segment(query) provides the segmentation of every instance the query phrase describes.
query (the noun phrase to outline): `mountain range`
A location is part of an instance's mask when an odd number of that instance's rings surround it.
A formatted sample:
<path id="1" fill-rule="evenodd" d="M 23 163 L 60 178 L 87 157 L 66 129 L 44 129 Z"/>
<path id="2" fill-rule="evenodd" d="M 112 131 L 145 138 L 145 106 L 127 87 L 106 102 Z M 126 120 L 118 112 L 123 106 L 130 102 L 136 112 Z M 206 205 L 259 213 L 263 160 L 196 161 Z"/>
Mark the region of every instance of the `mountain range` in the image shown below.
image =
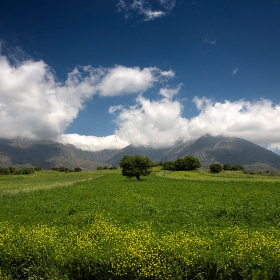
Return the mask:
<path id="1" fill-rule="evenodd" d="M 49 169 L 54 166 L 62 165 L 71 168 L 80 167 L 85 170 L 92 170 L 97 168 L 97 166 L 117 166 L 121 158 L 125 155 L 136 155 L 147 156 L 154 161 L 158 162 L 163 161 L 174 160 L 189 155 L 197 157 L 200 161 L 203 168 L 208 169 L 210 164 L 217 163 L 241 164 L 248 170 L 280 170 L 280 156 L 266 149 L 241 138 L 220 136 L 214 136 L 206 135 L 195 140 L 183 142 L 183 141 L 177 142 L 173 147 L 157 149 L 143 146 L 137 147 L 131 145 L 119 150 L 105 150 L 94 152 L 84 151 L 76 148 L 72 145 L 66 145 L 49 140 L 34 140 L 22 138 L 8 139 L 0 139 L 0 166 L 13 166 L 17 167 L 24 166 L 32 166 L 30 167 L 40 166 L 45 169 Z"/>

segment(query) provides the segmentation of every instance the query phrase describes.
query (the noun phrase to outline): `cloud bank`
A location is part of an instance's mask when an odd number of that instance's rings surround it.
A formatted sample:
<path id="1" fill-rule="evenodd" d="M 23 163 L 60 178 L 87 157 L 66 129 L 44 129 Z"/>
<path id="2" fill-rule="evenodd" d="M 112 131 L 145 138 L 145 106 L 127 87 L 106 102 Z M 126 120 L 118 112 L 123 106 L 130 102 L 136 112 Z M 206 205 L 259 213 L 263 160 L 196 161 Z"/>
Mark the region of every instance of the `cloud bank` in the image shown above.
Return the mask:
<path id="1" fill-rule="evenodd" d="M 39 139 L 51 139 L 65 143 L 72 144 L 81 149 L 95 151 L 105 149 L 111 149 L 122 148 L 130 144 L 157 147 L 165 147 L 170 146 L 179 140 L 186 140 L 194 139 L 206 134 L 241 137 L 275 151 L 280 151 L 280 104 L 274 104 L 271 100 L 265 99 L 250 101 L 243 100 L 218 102 L 202 97 L 194 97 L 191 102 L 195 104 L 198 112 L 196 116 L 189 118 L 184 117 L 184 107 L 179 98 L 181 84 L 176 87 L 165 85 L 174 75 L 173 71 L 163 71 L 155 67 L 140 68 L 136 67 L 128 67 L 117 65 L 110 68 L 77 67 L 69 73 L 65 82 L 57 81 L 54 71 L 43 61 L 27 60 L 13 64 L 3 54 L 0 58 L 0 138 L 24 137 Z M 66 129 L 78 115 L 79 111 L 86 107 L 86 103 L 97 95 L 109 98 L 132 94 L 136 97 L 132 107 L 121 104 L 109 107 L 108 112 L 115 116 L 116 128 L 114 134 L 103 137 L 89 136 L 74 134 L 65 134 Z M 150 89 L 157 89 L 158 97 L 152 100 L 147 97 Z"/>
<path id="2" fill-rule="evenodd" d="M 128 94 L 133 94 L 145 91 L 152 87 L 155 83 L 174 75 L 172 71 L 166 72 L 162 71 L 157 68 L 129 68 L 122 66 L 115 66 L 111 68 L 93 68 L 89 66 L 76 68 L 68 74 L 67 80 L 63 83 L 57 81 L 53 70 L 46 64 L 42 61 L 38 61 L 28 60 L 12 65 L 6 56 L 0 56 L 0 109 L 1 137 L 10 138 L 18 136 L 32 138 L 43 138 L 56 139 L 61 136 L 67 128 L 77 116 L 79 111 L 83 109 L 86 101 L 90 99 L 96 94 L 106 97 L 110 97 Z"/>
<path id="3" fill-rule="evenodd" d="M 121 139 L 123 139 L 135 145 L 143 145 L 157 147 L 170 146 L 179 140 L 189 140 L 198 138 L 206 134 L 239 137 L 260 145 L 270 145 L 267 147 L 275 151 L 280 148 L 279 142 L 280 136 L 280 104 L 274 104 L 269 100 L 264 99 L 252 102 L 241 100 L 233 102 L 228 101 L 220 102 L 214 102 L 209 99 L 196 97 L 192 100 L 195 104 L 199 112 L 197 116 L 187 119 L 182 116 L 183 108 L 179 101 L 165 97 L 158 101 L 151 101 L 140 95 L 137 99 L 137 105 L 129 108 L 118 107 L 120 112 L 117 119 L 119 128 L 117 129 L 115 134 Z"/>
<path id="4" fill-rule="evenodd" d="M 176 4 L 176 0 L 158 0 L 156 1 L 157 7 L 154 7 L 154 5 L 152 5 L 152 1 L 144 0 L 119 0 L 118 5 L 117 3 L 118 11 L 120 12 L 124 12 L 126 18 L 128 18 L 137 15 L 141 17 L 145 21 L 149 21 L 162 17 L 166 15 L 172 11 Z"/>

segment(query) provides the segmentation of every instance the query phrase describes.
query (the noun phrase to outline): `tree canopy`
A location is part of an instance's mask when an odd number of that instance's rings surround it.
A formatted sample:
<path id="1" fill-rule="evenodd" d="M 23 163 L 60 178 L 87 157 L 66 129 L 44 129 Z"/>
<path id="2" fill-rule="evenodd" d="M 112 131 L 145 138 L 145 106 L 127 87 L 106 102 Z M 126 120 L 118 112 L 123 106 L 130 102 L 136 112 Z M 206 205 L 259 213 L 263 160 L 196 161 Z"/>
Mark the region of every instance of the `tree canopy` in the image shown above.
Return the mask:
<path id="1" fill-rule="evenodd" d="M 222 168 L 221 164 L 217 163 L 212 163 L 214 164 L 211 164 L 209 168 L 211 173 L 217 173 L 221 172 L 223 168 Z"/>
<path id="2" fill-rule="evenodd" d="M 132 156 L 124 155 L 119 164 L 121 168 L 122 172 L 122 175 L 130 178 L 135 177 L 139 180 L 140 180 L 140 176 L 146 176 L 150 174 L 152 169 L 150 168 L 153 166 L 153 162 L 147 157 L 142 157 L 138 155 Z"/>
<path id="3" fill-rule="evenodd" d="M 196 170 L 196 169 L 201 167 L 201 166 L 200 162 L 198 158 L 193 156 L 185 156 L 184 159 L 186 163 L 186 170 Z"/>
<path id="4" fill-rule="evenodd" d="M 162 163 L 164 171 L 165 170 L 178 171 L 182 171 L 195 170 L 198 168 L 202 167 L 201 166 L 199 159 L 193 156 L 185 156 L 184 158 L 180 158 L 174 161 L 175 162 L 169 161 Z"/>

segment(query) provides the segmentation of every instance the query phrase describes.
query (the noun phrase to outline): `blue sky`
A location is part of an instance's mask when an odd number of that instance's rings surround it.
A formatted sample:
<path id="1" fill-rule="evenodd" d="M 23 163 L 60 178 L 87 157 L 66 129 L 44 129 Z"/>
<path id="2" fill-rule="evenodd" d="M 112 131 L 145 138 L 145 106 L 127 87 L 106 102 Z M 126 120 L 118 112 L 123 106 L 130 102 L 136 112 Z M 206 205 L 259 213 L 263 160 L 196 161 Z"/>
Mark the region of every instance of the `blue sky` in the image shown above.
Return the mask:
<path id="1" fill-rule="evenodd" d="M 93 151 L 107 148 L 121 148 L 129 144 L 159 147 L 173 145 L 176 141 L 195 139 L 205 134 L 241 137 L 277 152 L 280 146 L 280 0 L 105 0 L 80 1 L 34 0 L 3 0 L 0 11 L 0 137 L 11 138 L 19 136 L 39 139 L 46 138 L 75 145 L 80 148 Z"/>

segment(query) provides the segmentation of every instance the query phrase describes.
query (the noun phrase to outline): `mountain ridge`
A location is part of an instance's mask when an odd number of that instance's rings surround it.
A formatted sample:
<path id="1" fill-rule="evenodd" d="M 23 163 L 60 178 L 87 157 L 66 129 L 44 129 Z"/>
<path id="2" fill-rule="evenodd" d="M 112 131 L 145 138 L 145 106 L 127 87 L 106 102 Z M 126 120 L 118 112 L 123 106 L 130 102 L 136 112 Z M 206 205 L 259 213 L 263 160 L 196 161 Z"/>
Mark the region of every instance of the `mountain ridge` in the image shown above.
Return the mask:
<path id="1" fill-rule="evenodd" d="M 122 149 L 116 150 L 105 150 L 94 152 L 85 151 L 75 148 L 72 144 L 66 145 L 50 140 L 35 140 L 23 138 L 7 139 L 0 139 L 0 166 L 29 166 L 31 167 L 40 166 L 45 169 L 49 169 L 54 166 L 63 165 L 69 168 L 80 167 L 85 170 L 92 170 L 97 168 L 97 166 L 118 166 L 120 159 L 125 155 L 133 155 L 138 154 L 142 156 L 147 156 L 156 162 L 174 160 L 189 155 L 198 157 L 201 163 L 203 168 L 208 169 L 210 164 L 215 163 L 226 164 L 224 163 L 235 164 L 240 164 L 249 170 L 280 170 L 280 156 L 266 149 L 241 138 L 234 137 L 216 136 L 205 135 L 195 140 L 187 141 L 180 141 L 168 148 L 162 148 L 156 149 L 143 146 L 137 147 L 130 145 Z"/>

